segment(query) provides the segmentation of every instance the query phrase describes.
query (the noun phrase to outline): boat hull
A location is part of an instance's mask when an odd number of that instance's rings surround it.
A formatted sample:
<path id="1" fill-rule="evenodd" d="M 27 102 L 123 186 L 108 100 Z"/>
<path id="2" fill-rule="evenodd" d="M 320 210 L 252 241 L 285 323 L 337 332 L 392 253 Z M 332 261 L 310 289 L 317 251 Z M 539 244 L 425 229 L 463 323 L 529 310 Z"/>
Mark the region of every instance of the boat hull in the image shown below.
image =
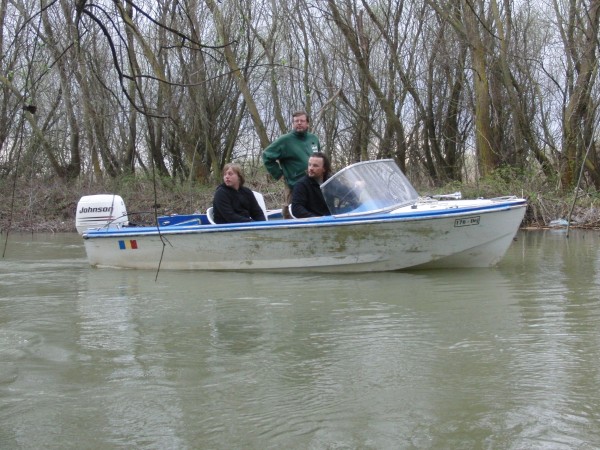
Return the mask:
<path id="1" fill-rule="evenodd" d="M 526 202 L 521 199 L 506 202 L 482 201 L 444 209 L 408 208 L 388 213 L 354 217 L 334 217 L 300 220 L 279 220 L 249 224 L 174 226 L 158 228 L 124 228 L 120 230 L 90 231 L 84 235 L 85 248 L 91 266 L 141 269 L 296 272 L 351 272 L 392 271 L 413 268 L 447 268 L 488 267 L 497 263 L 505 255 L 525 214 Z"/>

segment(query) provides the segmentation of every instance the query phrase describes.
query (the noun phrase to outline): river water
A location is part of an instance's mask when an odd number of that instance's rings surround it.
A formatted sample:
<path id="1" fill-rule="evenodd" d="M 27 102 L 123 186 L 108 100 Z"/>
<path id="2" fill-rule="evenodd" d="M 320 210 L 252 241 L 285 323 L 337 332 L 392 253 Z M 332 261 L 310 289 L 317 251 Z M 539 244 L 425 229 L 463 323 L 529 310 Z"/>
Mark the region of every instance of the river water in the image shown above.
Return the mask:
<path id="1" fill-rule="evenodd" d="M 352 275 L 209 273 L 92 269 L 87 265 L 82 241 L 76 234 L 9 234 L 5 257 L 0 260 L 0 449 L 591 449 L 600 448 L 600 233 L 572 230 L 569 238 L 561 231 L 520 232 L 502 263 L 494 269 L 433 271 Z"/>

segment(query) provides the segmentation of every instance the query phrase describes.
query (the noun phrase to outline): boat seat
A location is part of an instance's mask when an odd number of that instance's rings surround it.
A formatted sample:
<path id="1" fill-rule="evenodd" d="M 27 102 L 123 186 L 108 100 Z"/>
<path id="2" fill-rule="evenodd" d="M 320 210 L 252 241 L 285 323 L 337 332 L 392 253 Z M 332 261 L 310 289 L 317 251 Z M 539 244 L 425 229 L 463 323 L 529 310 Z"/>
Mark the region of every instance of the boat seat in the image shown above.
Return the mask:
<path id="1" fill-rule="evenodd" d="M 206 214 L 208 221 L 212 224 L 216 224 L 216 222 L 214 220 L 214 212 L 213 207 L 209 207 L 206 212 Z"/>
<path id="2" fill-rule="evenodd" d="M 266 220 L 268 220 L 267 210 L 266 205 L 263 194 L 260 194 L 262 193 L 256 191 L 252 191 L 259 205 L 262 210 Z"/>
<path id="3" fill-rule="evenodd" d="M 297 219 L 296 215 L 295 217 L 292 211 L 292 206 L 291 202 L 288 206 L 288 210 L 289 214 L 292 219 Z"/>

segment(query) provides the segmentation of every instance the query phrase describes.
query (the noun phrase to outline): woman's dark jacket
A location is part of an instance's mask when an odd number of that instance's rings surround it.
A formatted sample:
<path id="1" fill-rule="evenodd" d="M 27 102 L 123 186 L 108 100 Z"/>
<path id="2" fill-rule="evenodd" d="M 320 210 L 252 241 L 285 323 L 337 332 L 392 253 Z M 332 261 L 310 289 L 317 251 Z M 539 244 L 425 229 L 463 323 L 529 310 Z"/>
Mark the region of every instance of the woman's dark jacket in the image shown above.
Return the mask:
<path id="1" fill-rule="evenodd" d="M 223 183 L 216 188 L 213 203 L 214 221 L 219 224 L 226 223 L 235 223 L 257 221 L 266 221 L 265 216 L 254 195 L 251 190 L 243 186 L 238 190 L 228 187 Z"/>
<path id="2" fill-rule="evenodd" d="M 300 218 L 326 216 L 331 214 L 327 206 L 318 182 L 306 175 L 294 185 L 291 202 L 292 208 L 292 213 L 296 218 Z"/>

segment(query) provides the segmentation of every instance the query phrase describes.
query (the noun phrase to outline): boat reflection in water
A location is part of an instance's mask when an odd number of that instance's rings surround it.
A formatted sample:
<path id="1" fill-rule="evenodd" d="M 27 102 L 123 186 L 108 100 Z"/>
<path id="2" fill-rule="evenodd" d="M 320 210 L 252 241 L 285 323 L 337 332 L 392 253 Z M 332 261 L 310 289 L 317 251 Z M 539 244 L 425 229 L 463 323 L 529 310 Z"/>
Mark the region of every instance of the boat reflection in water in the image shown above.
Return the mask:
<path id="1" fill-rule="evenodd" d="M 280 211 L 267 211 L 268 221 L 234 224 L 212 225 L 205 214 L 162 217 L 156 227 L 131 227 L 120 217 L 111 217 L 109 224 L 96 229 L 82 230 L 88 260 L 91 265 L 140 269 L 164 269 L 197 270 L 347 272 L 390 271 L 411 268 L 463 268 L 492 266 L 501 260 L 513 239 L 525 214 L 526 200 L 514 197 L 468 200 L 444 200 L 420 197 L 393 160 L 377 160 L 352 164 L 334 175 L 321 186 L 332 215 L 316 218 L 285 220 L 276 217 Z M 93 223 L 94 210 L 100 211 L 100 221 L 106 217 L 107 208 L 91 206 L 77 219 L 79 223 Z M 89 203 L 94 198 L 86 197 L 85 201 Z M 114 196 L 116 205 L 121 197 Z"/>

